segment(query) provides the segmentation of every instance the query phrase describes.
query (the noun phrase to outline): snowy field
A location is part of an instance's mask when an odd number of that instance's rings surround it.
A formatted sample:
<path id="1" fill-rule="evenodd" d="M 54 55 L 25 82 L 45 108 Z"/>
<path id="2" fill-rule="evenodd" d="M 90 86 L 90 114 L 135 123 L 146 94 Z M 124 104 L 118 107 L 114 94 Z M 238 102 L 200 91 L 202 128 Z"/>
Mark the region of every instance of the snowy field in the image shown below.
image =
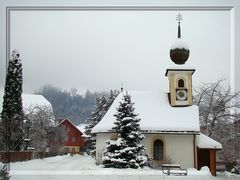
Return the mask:
<path id="1" fill-rule="evenodd" d="M 76 155 L 72 156 L 68 155 L 63 156 L 59 156 L 42 159 L 37 159 L 29 161 L 23 162 L 19 162 L 11 163 L 11 168 L 10 172 L 11 180 L 49 180 L 47 179 L 56 180 L 106 180 L 110 179 L 119 180 L 173 180 L 177 179 L 198 180 L 221 180 L 225 179 L 236 180 L 240 180 L 240 176 L 235 175 L 228 173 L 220 174 L 216 177 L 211 176 L 207 167 L 200 171 L 193 169 L 188 169 L 188 176 L 168 176 L 163 174 L 161 170 L 156 170 L 148 168 L 140 169 L 125 169 L 103 168 L 103 166 L 99 166 L 95 165 L 95 161 L 92 157 L 85 155 Z"/>

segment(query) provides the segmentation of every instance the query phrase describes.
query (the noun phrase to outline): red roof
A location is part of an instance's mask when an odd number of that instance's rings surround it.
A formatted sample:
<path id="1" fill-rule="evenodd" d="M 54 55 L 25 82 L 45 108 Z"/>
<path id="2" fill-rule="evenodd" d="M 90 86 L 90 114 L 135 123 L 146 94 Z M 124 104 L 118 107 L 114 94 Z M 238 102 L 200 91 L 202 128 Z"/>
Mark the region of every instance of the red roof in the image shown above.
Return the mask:
<path id="1" fill-rule="evenodd" d="M 82 132 L 81 132 L 79 128 L 76 128 L 78 127 L 74 124 L 68 119 L 62 119 L 64 120 L 60 120 L 62 121 L 58 123 L 57 126 L 62 125 L 60 124 L 64 124 L 65 121 L 66 123 L 66 121 L 71 124 L 73 128 L 74 128 L 82 134 L 84 133 Z"/>

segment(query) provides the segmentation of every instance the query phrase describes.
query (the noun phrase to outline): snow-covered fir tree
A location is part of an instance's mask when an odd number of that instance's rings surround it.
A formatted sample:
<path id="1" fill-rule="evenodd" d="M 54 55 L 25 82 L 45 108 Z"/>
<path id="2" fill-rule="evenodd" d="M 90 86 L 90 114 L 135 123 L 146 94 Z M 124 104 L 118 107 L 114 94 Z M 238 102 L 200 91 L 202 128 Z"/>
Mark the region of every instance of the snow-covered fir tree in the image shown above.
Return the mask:
<path id="1" fill-rule="evenodd" d="M 119 93 L 119 91 L 113 90 L 115 91 L 111 91 L 109 95 L 101 95 L 96 97 L 96 105 L 91 115 L 87 120 L 88 125 L 86 126 L 85 131 L 86 136 L 85 141 L 88 149 L 90 149 L 94 154 L 96 147 L 96 134 L 92 134 L 91 131 L 94 126 L 100 122 L 100 121 L 106 113 Z"/>
<path id="2" fill-rule="evenodd" d="M 12 54 L 12 59 L 9 60 L 7 75 L 6 74 L 5 90 L 3 100 L 3 109 L 2 107 L 1 117 L 3 125 L 3 139 L 6 145 L 9 150 L 20 150 L 20 146 L 22 142 L 23 138 L 23 127 L 22 129 L 23 121 L 23 117 L 22 96 L 22 81 L 23 83 L 22 74 L 22 64 L 20 58 L 19 59 L 20 55 L 15 49 Z"/>
<path id="3" fill-rule="evenodd" d="M 107 103 L 108 101 L 107 105 L 107 109 L 109 109 L 112 104 L 117 96 L 118 96 L 119 92 L 118 90 L 111 90 L 109 96 L 108 94 Z"/>
<path id="4" fill-rule="evenodd" d="M 91 133 L 92 128 L 100 121 L 105 114 L 107 110 L 106 107 L 107 101 L 105 96 L 99 96 L 97 97 L 96 98 L 96 105 L 93 112 L 92 111 L 91 116 L 87 119 L 88 124 L 85 129 L 85 132 L 86 136 L 85 141 L 87 144 L 89 150 L 94 151 L 96 143 L 96 135 Z"/>
<path id="5" fill-rule="evenodd" d="M 122 101 L 117 109 L 117 113 L 114 116 L 116 117 L 116 121 L 114 123 L 114 127 L 112 128 L 117 134 L 118 138 L 115 140 L 111 140 L 107 141 L 107 147 L 104 152 L 103 163 L 105 167 L 124 168 L 137 168 L 141 167 L 146 166 L 147 162 L 147 157 L 144 155 L 145 149 L 141 142 L 144 138 L 144 136 L 141 132 L 139 123 L 141 119 L 137 118 L 138 115 L 133 111 L 135 110 L 134 105 L 131 101 L 131 96 L 126 93 L 123 98 L 123 103 Z"/>

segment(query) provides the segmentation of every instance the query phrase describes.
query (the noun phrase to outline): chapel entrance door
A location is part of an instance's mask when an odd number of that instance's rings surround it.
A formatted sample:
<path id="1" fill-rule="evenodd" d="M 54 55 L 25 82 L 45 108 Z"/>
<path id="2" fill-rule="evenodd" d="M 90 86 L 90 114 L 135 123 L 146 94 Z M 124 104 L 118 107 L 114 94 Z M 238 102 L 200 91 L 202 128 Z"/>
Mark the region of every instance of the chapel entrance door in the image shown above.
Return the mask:
<path id="1" fill-rule="evenodd" d="M 198 149 L 197 152 L 197 168 L 199 171 L 202 167 L 207 166 L 210 170 L 211 174 L 215 176 L 216 174 L 216 150 L 210 149 Z"/>
<path id="2" fill-rule="evenodd" d="M 202 169 L 201 168 L 201 167 L 208 166 L 210 169 L 210 153 L 208 149 L 198 149 L 198 170 Z"/>

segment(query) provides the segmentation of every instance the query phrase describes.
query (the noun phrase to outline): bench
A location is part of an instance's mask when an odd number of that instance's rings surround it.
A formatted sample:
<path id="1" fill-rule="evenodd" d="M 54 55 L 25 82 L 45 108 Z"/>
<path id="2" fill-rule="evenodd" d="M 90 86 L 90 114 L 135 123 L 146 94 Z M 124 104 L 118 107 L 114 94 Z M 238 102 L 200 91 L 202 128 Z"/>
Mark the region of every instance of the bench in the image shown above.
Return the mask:
<path id="1" fill-rule="evenodd" d="M 176 175 L 184 175 L 186 176 L 188 172 L 187 169 L 181 169 L 181 168 L 180 164 L 162 164 L 162 171 L 164 174 L 171 175 L 171 174 Z"/>

